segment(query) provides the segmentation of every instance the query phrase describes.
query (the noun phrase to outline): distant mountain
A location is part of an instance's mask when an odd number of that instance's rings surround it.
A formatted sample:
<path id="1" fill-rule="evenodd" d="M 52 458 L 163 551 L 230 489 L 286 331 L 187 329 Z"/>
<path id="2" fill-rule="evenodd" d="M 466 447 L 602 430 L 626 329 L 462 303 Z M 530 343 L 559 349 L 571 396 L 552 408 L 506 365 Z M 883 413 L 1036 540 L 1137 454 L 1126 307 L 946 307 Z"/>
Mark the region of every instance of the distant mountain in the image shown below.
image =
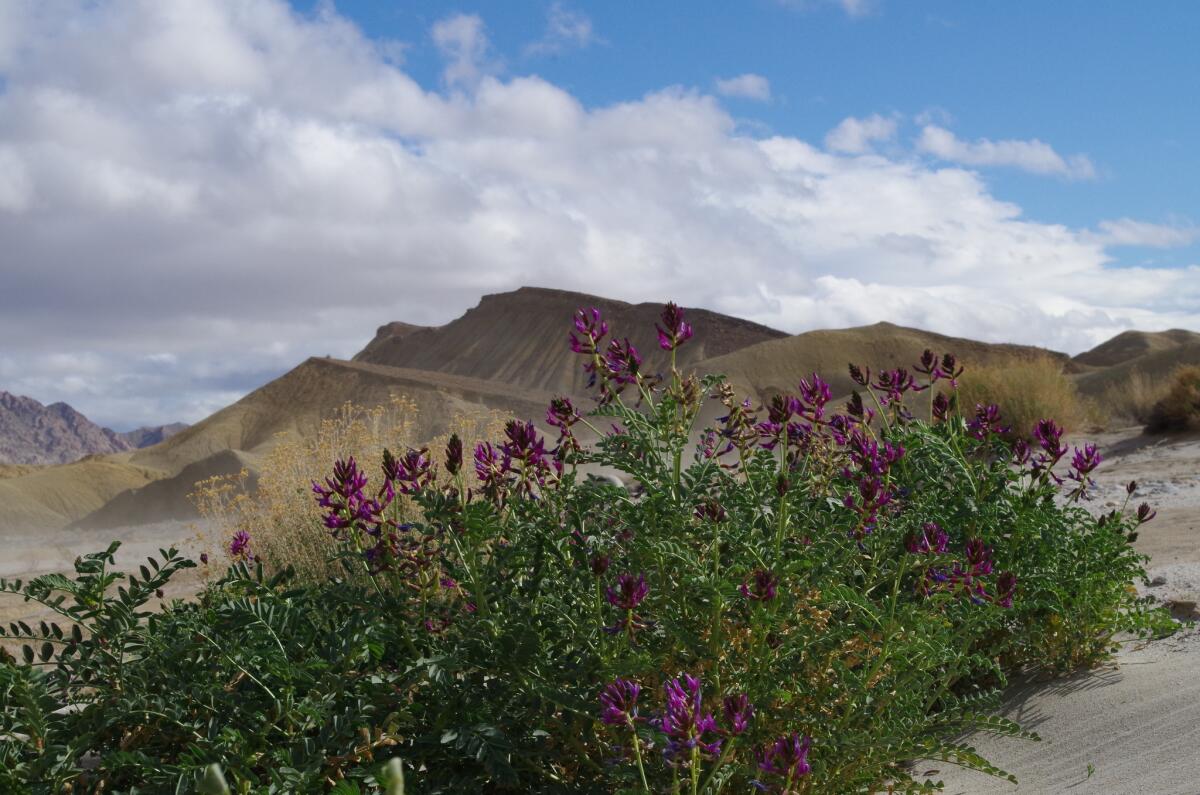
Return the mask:
<path id="1" fill-rule="evenodd" d="M 579 356 L 571 352 L 566 340 L 577 308 L 598 307 L 610 328 L 610 334 L 619 338 L 629 337 L 644 359 L 642 371 L 652 373 L 668 369 L 668 355 L 658 348 L 655 326 L 663 307 L 661 303 L 633 304 L 579 293 L 544 288 L 524 287 L 514 291 L 484 296 L 478 305 L 450 323 L 436 328 L 419 328 L 397 323 L 398 334 L 389 334 L 385 325 L 376 337 L 354 360 L 373 364 L 460 375 L 556 393 L 579 394 L 585 391 L 586 376 L 581 370 Z M 685 369 L 704 359 L 725 354 L 768 340 L 784 338 L 787 334 L 749 321 L 701 309 L 688 309 L 685 316 L 696 332 L 694 338 L 679 350 L 678 364 Z"/>
<path id="2" fill-rule="evenodd" d="M 160 443 L 189 427 L 188 423 L 172 423 L 167 425 L 151 426 L 145 426 L 131 431 L 117 434 L 123 439 L 134 449 L 139 449 L 155 445 Z"/>
<path id="3" fill-rule="evenodd" d="M 117 453 L 131 449 L 132 445 L 114 431 L 98 426 L 67 404 L 59 402 L 46 406 L 33 399 L 0 391 L 0 463 L 36 465 L 69 463 L 90 455 Z"/>

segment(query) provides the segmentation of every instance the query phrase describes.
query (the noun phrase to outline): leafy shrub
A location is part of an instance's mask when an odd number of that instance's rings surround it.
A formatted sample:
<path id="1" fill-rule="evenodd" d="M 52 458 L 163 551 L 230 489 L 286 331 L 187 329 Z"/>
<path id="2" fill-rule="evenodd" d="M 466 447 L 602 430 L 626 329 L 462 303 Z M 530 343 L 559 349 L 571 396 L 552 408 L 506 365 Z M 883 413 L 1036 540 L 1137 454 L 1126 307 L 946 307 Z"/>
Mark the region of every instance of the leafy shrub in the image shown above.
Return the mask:
<path id="1" fill-rule="evenodd" d="M 1154 405 L 1146 425 L 1146 432 L 1157 433 L 1200 430 L 1200 366 L 1181 366 L 1175 371 L 1165 395 Z"/>
<path id="2" fill-rule="evenodd" d="M 965 411 L 978 404 L 1002 406 L 1012 439 L 1021 436 L 1031 440 L 1031 429 L 1039 419 L 1053 416 L 1070 434 L 1104 425 L 1102 413 L 1097 405 L 1081 396 L 1073 380 L 1063 372 L 1062 363 L 1048 356 L 1038 358 L 1012 361 L 969 368 L 960 381 L 958 398 Z"/>
<path id="3" fill-rule="evenodd" d="M 599 390 L 597 407 L 584 417 L 565 397 L 554 400 L 545 419 L 559 437 L 550 445 L 531 422 L 510 421 L 499 444 L 479 443 L 471 453 L 453 436 L 437 464 L 428 449 L 383 452 L 381 473 L 372 476 L 349 458 L 312 487 L 324 517 L 312 533 L 331 533 L 344 574 L 318 583 L 263 572 L 253 528 L 234 536 L 230 571 L 193 602 L 176 601 L 157 614 L 143 605 L 182 562 L 169 550 L 113 597 L 112 550 L 80 561 L 75 582 L 58 577 L 0 586 L 53 606 L 81 630 L 13 625 L 9 633 L 29 644 L 24 663 L 1 665 L 0 784 L 16 792 L 63 787 L 185 792 L 216 761 L 239 792 L 379 792 L 383 761 L 401 759 L 413 792 L 791 792 L 932 791 L 937 783 L 914 780 L 910 760 L 930 757 L 1005 776 L 960 740 L 969 729 L 1032 737 L 992 711 L 1008 671 L 1028 665 L 1063 670 L 1104 659 L 1117 632 L 1152 633 L 1170 624 L 1127 586 L 1145 573 L 1129 542 L 1151 509 L 1094 517 L 1081 507 L 1100 454 L 1091 446 L 1068 453 L 1052 420 L 1036 423 L 1035 444 L 1006 442 L 999 408 L 985 405 L 963 417 L 932 390 L 931 422 L 913 421 L 904 401 L 962 374 L 952 356 L 925 355 L 915 372 L 850 370 L 859 387 L 843 413 L 833 413 L 828 386 L 815 375 L 757 412 L 718 377 L 643 374 L 640 356 L 592 311 L 578 313 L 572 343 Z M 613 466 L 638 481 L 638 493 L 578 477 L 581 464 Z M 692 335 L 679 310 L 667 305 L 659 345 L 672 352 Z M 692 444 L 703 401 L 720 400 L 725 415 Z M 591 448 L 577 441 L 582 427 L 599 437 Z"/>

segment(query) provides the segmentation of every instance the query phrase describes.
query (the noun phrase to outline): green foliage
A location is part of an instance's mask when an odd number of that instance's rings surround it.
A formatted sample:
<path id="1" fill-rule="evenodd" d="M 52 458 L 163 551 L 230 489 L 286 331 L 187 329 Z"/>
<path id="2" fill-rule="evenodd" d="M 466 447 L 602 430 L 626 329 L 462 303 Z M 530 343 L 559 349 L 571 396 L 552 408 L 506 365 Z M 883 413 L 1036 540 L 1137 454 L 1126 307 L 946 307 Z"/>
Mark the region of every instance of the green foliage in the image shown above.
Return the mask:
<path id="1" fill-rule="evenodd" d="M 345 514 L 343 562 L 354 575 L 313 584 L 241 560 L 196 598 L 150 609 L 150 602 L 174 572 L 191 564 L 167 549 L 130 579 L 111 571 L 115 548 L 78 560 L 74 579 L 54 575 L 0 586 L 57 611 L 65 624 L 13 625 L 3 633 L 26 644 L 23 659 L 0 662 L 0 792 L 96 791 L 130 792 L 359 793 L 746 791 L 757 778 L 772 792 L 931 792 L 938 783 L 914 778 L 911 760 L 928 757 L 1009 778 L 961 740 L 973 729 L 1028 740 L 1036 737 L 993 713 L 1008 672 L 1029 665 L 1064 671 L 1104 659 L 1119 632 L 1165 632 L 1170 622 L 1131 591 L 1145 561 L 1129 544 L 1138 519 L 1117 511 L 1099 520 L 1062 494 L 1046 470 L 1013 465 L 1008 441 L 951 413 L 932 423 L 914 421 L 880 389 L 877 418 L 826 418 L 818 380 L 778 427 L 757 422 L 716 376 L 698 382 L 674 372 L 664 385 L 638 375 L 636 405 L 610 390 L 589 419 L 600 441 L 579 450 L 568 427 L 558 447 L 559 471 L 512 426 L 500 479 L 479 488 L 456 466 L 448 483 L 393 476 L 395 486 L 413 485 L 419 522 Z M 647 717 L 664 712 L 663 685 L 685 673 L 697 677 L 722 733 L 720 750 L 664 759 L 671 737 Z M 807 771 L 775 781 L 758 766 L 778 737 L 812 737 Z M 640 716 L 631 724 L 600 720 L 599 693 L 616 678 L 641 683 Z M 689 443 L 705 395 L 724 401 L 728 417 L 695 448 Z M 577 475 L 586 462 L 614 467 L 637 479 L 638 493 Z M 744 732 L 721 714 L 721 698 L 740 694 L 755 706 Z M 617 608 L 620 574 L 644 577 L 648 593 L 631 608 Z"/>

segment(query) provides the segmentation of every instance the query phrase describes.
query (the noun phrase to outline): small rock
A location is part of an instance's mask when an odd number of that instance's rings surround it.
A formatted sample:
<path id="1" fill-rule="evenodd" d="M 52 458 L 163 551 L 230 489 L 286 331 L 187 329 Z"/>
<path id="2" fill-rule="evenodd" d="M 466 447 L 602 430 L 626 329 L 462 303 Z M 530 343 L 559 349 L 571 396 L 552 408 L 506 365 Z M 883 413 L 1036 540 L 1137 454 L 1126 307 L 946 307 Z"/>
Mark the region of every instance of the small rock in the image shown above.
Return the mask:
<path id="1" fill-rule="evenodd" d="M 1197 611 L 1197 602 L 1192 600 L 1168 600 L 1166 604 L 1172 616 L 1179 621 L 1186 621 L 1191 622 L 1200 619 L 1200 612 Z"/>
<path id="2" fill-rule="evenodd" d="M 1165 576 L 1161 575 L 1157 575 L 1151 579 L 1150 583 L 1150 587 L 1158 587 L 1166 584 L 1167 581 Z"/>

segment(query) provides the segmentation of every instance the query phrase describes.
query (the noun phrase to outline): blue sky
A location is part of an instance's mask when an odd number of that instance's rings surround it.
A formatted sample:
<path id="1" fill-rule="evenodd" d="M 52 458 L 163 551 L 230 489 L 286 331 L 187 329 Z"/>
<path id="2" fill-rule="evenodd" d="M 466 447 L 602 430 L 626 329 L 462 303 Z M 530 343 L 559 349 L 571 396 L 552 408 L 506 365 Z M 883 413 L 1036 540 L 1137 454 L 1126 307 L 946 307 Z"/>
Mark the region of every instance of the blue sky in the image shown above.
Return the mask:
<path id="1" fill-rule="evenodd" d="M 887 321 L 975 339 L 1035 344 L 1075 354 L 1128 329 L 1200 328 L 1199 104 L 1200 4 L 850 0 L 642 3 L 511 0 L 472 3 L 282 0 L 62 0 L 0 3 L 0 389 L 72 405 L 113 428 L 202 418 L 313 355 L 351 356 L 387 321 L 445 324 L 489 294 L 533 283 L 632 301 L 678 300 L 795 332 Z"/>
<path id="2" fill-rule="evenodd" d="M 770 81 L 771 102 L 727 100 L 728 107 L 754 133 L 776 132 L 818 142 L 846 116 L 901 116 L 900 140 L 915 138 L 921 113 L 939 118 L 962 139 L 1039 139 L 1062 153 L 1083 153 L 1096 165 L 1096 179 L 1066 180 L 1027 174 L 1010 168 L 987 169 L 986 178 L 998 196 L 1018 201 L 1029 217 L 1081 227 L 1121 215 L 1181 226 L 1200 221 L 1200 159 L 1190 149 L 1200 138 L 1200 105 L 1188 99 L 1200 86 L 1200 4 L 1176 1 L 1153 5 L 1062 0 L 1051 3 L 878 0 L 846 6 L 838 2 L 719 1 L 632 4 L 619 2 L 557 4 L 557 8 L 587 17 L 594 39 L 584 47 L 564 45 L 560 52 L 529 52 L 529 44 L 543 39 L 554 3 L 540 0 L 448 4 L 341 0 L 335 6 L 371 36 L 402 42 L 406 69 L 426 85 L 437 86 L 443 62 L 426 30 L 451 11 L 478 15 L 486 24 L 502 74 L 536 74 L 566 89 L 592 107 L 622 102 L 674 85 L 711 91 L 717 79 L 750 72 Z M 1113 251 L 1122 263 L 1192 264 L 1200 259 L 1196 244 L 1165 251 L 1135 247 Z M 320 3 L 296 2 L 295 7 L 311 13 Z"/>

